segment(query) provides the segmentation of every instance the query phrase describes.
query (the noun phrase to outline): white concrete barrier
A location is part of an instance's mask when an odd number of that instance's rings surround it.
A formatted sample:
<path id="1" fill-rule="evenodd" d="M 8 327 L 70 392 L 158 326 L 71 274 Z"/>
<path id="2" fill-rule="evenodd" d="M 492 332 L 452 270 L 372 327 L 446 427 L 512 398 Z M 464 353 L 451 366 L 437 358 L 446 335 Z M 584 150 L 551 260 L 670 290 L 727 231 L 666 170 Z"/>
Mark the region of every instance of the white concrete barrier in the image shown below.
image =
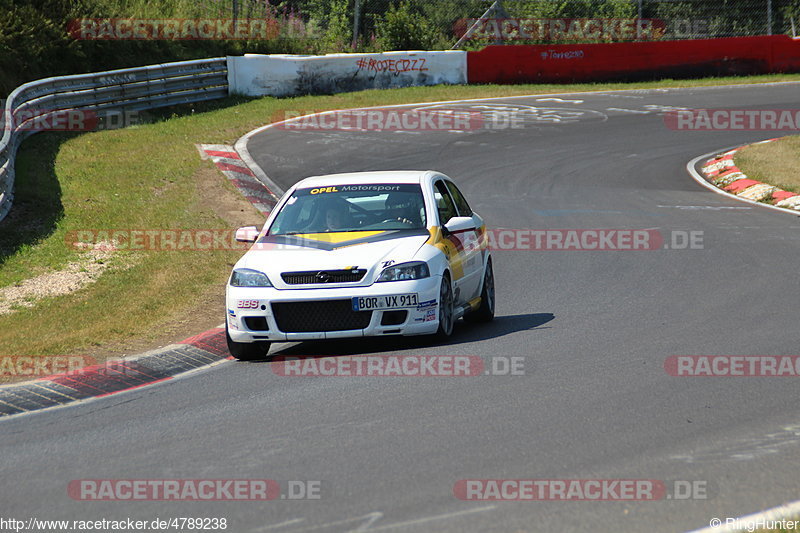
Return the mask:
<path id="1" fill-rule="evenodd" d="M 230 93 L 251 96 L 288 96 L 304 94 L 326 94 L 376 88 L 388 88 L 442 84 L 467 84 L 467 53 L 463 51 L 400 51 L 396 52 L 354 54 L 330 54 L 322 56 L 282 55 L 268 55 L 250 54 L 228 57 L 228 77 Z"/>

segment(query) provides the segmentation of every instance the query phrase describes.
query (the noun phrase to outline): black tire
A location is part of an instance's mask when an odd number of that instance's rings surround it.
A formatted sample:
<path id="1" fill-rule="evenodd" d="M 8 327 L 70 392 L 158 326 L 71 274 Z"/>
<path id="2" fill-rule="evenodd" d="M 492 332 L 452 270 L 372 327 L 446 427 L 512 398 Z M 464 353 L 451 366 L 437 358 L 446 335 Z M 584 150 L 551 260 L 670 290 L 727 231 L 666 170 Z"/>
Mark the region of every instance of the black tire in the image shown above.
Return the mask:
<path id="1" fill-rule="evenodd" d="M 483 281 L 480 306 L 476 310 L 465 315 L 465 321 L 473 323 L 483 323 L 492 321 L 495 313 L 495 289 L 492 264 L 491 257 L 488 261 Z"/>
<path id="2" fill-rule="evenodd" d="M 440 340 L 447 340 L 452 334 L 454 326 L 454 304 L 451 284 L 449 275 L 443 276 L 440 288 L 439 307 L 439 326 L 435 335 Z"/>
<path id="3" fill-rule="evenodd" d="M 242 343 L 234 342 L 228 333 L 227 323 L 226 326 L 226 338 L 228 350 L 232 356 L 238 360 L 244 361 L 261 360 L 267 359 L 267 357 L 271 343 L 268 341 L 259 341 L 251 343 Z"/>

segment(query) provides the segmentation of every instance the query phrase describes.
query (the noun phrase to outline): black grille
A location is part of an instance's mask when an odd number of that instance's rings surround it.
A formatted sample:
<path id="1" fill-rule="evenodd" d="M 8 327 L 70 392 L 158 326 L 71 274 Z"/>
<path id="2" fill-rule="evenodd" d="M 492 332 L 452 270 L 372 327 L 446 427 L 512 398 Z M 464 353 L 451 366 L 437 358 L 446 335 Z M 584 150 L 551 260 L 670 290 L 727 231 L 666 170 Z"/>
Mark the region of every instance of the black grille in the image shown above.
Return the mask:
<path id="1" fill-rule="evenodd" d="M 353 311 L 352 306 L 352 300 L 342 300 L 313 301 L 305 302 L 275 302 L 271 304 L 274 317 L 280 331 L 289 333 L 298 332 L 321 332 L 363 329 L 369 325 L 372 315 L 372 311 Z"/>
<path id="2" fill-rule="evenodd" d="M 360 282 L 366 273 L 366 269 L 351 269 L 349 270 L 322 270 L 298 272 L 284 272 L 281 276 L 284 282 L 294 285 L 303 284 L 320 284 L 331 283 Z"/>

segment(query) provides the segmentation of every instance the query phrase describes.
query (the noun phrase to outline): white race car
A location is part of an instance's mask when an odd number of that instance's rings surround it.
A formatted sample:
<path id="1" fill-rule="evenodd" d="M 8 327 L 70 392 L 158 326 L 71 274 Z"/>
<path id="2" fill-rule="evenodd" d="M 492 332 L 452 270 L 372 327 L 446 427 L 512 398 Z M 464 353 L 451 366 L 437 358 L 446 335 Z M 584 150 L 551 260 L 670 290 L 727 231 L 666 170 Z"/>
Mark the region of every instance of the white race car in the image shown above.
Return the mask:
<path id="1" fill-rule="evenodd" d="M 228 347 L 234 357 L 242 360 L 261 359 L 267 355 L 271 342 L 370 336 L 437 334 L 444 339 L 452 333 L 454 321 L 463 316 L 468 320 L 489 321 L 494 318 L 495 294 L 492 264 L 484 220 L 472 210 L 457 186 L 446 176 L 432 170 L 352 173 L 312 177 L 298 182 L 279 201 L 260 232 L 255 226 L 237 229 L 237 240 L 255 244 L 235 265 L 226 289 L 226 326 Z"/>

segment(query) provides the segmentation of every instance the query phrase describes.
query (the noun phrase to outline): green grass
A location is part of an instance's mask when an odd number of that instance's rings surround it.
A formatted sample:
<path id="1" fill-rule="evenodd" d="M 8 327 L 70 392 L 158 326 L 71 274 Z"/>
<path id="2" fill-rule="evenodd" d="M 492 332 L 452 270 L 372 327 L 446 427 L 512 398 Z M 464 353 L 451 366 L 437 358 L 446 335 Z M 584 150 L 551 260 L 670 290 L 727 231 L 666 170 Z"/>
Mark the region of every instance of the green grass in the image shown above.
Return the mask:
<path id="1" fill-rule="evenodd" d="M 11 217 L 0 223 L 0 287 L 8 286 L 43 272 L 59 269 L 78 257 L 78 252 L 64 243 L 67 231 L 85 229 L 229 228 L 229 224 L 214 212 L 213 205 L 195 183 L 202 172 L 217 172 L 209 161 L 201 161 L 194 143 L 232 144 L 242 135 L 288 110 L 318 110 L 470 98 L 579 91 L 636 89 L 800 80 L 800 76 L 771 76 L 622 84 L 483 86 L 445 86 L 366 91 L 336 95 L 290 98 L 232 99 L 162 113 L 159 122 L 128 129 L 75 135 L 59 134 L 38 134 L 25 142 L 18 157 L 17 198 Z M 150 338 L 177 321 L 194 315 L 200 294 L 222 294 L 229 269 L 242 252 L 231 251 L 191 252 L 121 251 L 120 261 L 133 266 L 106 272 L 95 283 L 69 295 L 39 301 L 34 307 L 0 317 L 0 353 L 36 355 L 75 354 L 92 347 Z M 221 173 L 217 179 L 234 194 Z M 225 309 L 219 308 L 220 323 Z"/>
<path id="2" fill-rule="evenodd" d="M 776 186 L 783 190 L 800 193 L 800 175 L 797 170 L 800 163 L 800 136 L 795 135 L 786 137 L 774 142 L 749 146 L 737 152 L 734 159 L 736 164 L 748 178 Z"/>

